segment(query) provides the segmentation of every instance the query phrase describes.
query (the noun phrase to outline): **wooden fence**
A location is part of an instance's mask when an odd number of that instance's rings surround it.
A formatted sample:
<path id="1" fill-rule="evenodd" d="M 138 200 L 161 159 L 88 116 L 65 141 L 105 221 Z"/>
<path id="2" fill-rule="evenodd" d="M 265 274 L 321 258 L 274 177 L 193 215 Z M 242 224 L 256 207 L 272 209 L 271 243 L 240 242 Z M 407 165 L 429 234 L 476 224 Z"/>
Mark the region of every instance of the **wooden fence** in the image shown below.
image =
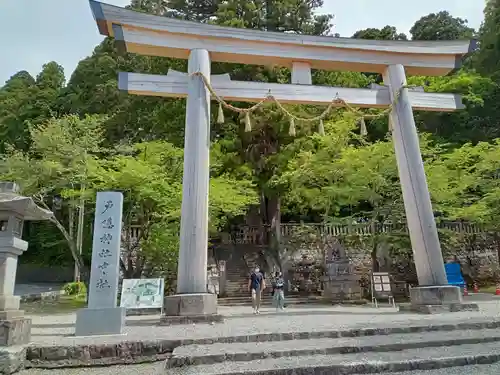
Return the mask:
<path id="1" fill-rule="evenodd" d="M 387 224 L 377 223 L 336 224 L 314 224 L 316 223 L 302 224 L 289 223 L 280 225 L 281 237 L 287 237 L 304 230 L 315 229 L 318 235 L 325 236 L 342 236 L 351 234 L 364 235 L 371 235 L 381 233 L 408 231 L 406 223 Z M 221 242 L 224 244 L 234 244 L 265 245 L 268 243 L 268 231 L 256 226 L 239 226 L 230 233 L 221 233 Z M 457 222 L 441 221 L 436 223 L 439 229 L 448 230 L 460 233 L 465 233 L 469 234 L 480 233 L 484 231 L 481 225 L 463 222 Z M 135 240 L 139 234 L 139 227 L 132 226 L 130 229 L 130 239 Z"/>
<path id="2" fill-rule="evenodd" d="M 310 224 L 282 224 L 280 227 L 281 237 L 287 237 L 308 229 L 316 229 L 318 235 L 325 236 L 341 236 L 353 234 L 362 235 L 370 235 L 382 233 L 400 232 L 408 230 L 406 223 L 386 224 L 379 223 L 343 224 Z M 263 231 L 261 227 L 253 226 L 240 226 L 231 233 L 222 235 L 222 242 L 227 244 L 232 243 L 238 244 L 261 245 L 267 244 L 267 230 Z M 444 221 L 435 223 L 439 229 L 468 234 L 480 233 L 484 231 L 481 225 L 461 222 L 447 222 Z"/>

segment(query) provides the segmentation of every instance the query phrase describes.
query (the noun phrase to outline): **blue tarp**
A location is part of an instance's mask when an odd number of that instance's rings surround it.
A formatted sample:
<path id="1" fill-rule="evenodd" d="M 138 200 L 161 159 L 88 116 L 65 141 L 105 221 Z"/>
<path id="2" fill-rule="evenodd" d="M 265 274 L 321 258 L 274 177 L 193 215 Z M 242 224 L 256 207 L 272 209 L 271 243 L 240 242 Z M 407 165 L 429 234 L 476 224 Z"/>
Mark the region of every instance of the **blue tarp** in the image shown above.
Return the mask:
<path id="1" fill-rule="evenodd" d="M 461 272 L 461 268 L 459 263 L 446 263 L 445 266 L 445 270 L 449 286 L 450 285 L 451 285 L 463 287 L 465 284 L 465 282 Z"/>

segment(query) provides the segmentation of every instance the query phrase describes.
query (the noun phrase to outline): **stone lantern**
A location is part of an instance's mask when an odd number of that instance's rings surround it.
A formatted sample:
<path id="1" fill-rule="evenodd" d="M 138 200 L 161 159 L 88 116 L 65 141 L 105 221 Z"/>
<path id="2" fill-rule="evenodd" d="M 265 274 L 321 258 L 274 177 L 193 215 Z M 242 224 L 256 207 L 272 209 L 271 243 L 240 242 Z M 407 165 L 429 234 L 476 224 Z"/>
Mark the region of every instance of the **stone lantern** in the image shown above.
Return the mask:
<path id="1" fill-rule="evenodd" d="M 47 220 L 52 216 L 52 212 L 41 208 L 30 198 L 18 194 L 19 188 L 17 184 L 10 182 L 0 182 L 0 374 L 9 374 L 19 369 L 25 358 L 24 346 L 30 342 L 31 320 L 24 318 L 24 312 L 20 310 L 20 297 L 14 295 L 18 256 L 28 249 L 28 243 L 22 239 L 23 222 L 29 220 Z"/>

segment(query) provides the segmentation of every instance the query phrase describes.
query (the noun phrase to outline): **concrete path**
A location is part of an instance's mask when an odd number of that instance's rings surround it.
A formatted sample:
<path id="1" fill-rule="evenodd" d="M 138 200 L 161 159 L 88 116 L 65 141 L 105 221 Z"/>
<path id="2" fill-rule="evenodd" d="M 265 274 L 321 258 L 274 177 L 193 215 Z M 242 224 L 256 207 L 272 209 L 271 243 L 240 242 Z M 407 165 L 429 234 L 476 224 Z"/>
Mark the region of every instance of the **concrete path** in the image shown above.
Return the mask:
<path id="1" fill-rule="evenodd" d="M 478 312 L 462 312 L 450 314 L 424 315 L 397 312 L 394 308 L 348 307 L 302 307 L 289 308 L 283 313 L 277 313 L 271 308 L 264 308 L 259 315 L 253 315 L 249 307 L 222 307 L 218 310 L 226 317 L 225 323 L 212 325 L 205 324 L 170 326 L 157 326 L 160 316 L 144 316 L 128 317 L 125 329 L 126 336 L 115 336 L 74 338 L 75 313 L 46 316 L 32 316 L 32 338 L 33 344 L 46 346 L 57 345 L 65 346 L 106 343 L 114 343 L 133 340 L 152 340 L 156 339 L 171 340 L 196 339 L 218 337 L 255 335 L 260 333 L 311 332 L 352 328 L 369 328 L 406 326 L 410 324 L 419 325 L 453 323 L 470 320 L 490 320 L 500 318 L 500 301 L 479 303 L 482 309 Z"/>

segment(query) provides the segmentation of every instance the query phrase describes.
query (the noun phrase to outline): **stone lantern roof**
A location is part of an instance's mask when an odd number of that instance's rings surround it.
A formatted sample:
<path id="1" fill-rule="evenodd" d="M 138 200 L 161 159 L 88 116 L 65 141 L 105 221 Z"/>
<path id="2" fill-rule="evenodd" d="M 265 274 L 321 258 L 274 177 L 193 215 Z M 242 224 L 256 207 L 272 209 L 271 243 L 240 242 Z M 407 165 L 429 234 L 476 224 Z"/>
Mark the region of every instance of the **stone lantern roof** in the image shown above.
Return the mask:
<path id="1" fill-rule="evenodd" d="M 16 183 L 10 182 L 0 182 L 0 211 L 9 211 L 17 214 L 23 217 L 23 220 L 30 221 L 49 220 L 54 214 L 49 210 L 43 209 L 36 204 L 31 197 L 23 196 L 19 194 L 19 187 Z"/>

